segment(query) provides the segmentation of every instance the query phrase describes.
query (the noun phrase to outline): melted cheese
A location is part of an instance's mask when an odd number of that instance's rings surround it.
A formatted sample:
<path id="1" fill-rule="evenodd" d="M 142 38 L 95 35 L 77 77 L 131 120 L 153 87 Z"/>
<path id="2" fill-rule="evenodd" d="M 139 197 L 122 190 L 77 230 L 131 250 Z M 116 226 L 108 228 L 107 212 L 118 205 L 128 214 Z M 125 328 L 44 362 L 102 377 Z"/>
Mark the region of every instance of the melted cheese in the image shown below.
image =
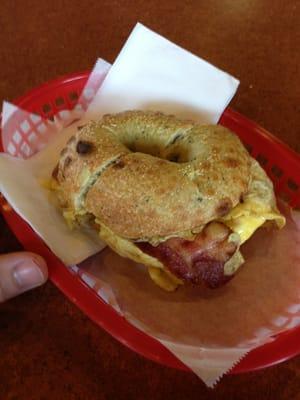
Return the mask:
<path id="1" fill-rule="evenodd" d="M 240 236 L 241 240 L 241 244 L 248 240 L 257 229 L 262 226 L 268 221 L 272 221 L 276 224 L 278 228 L 282 228 L 285 224 L 285 218 L 280 213 L 277 208 L 272 183 L 269 179 L 264 171 L 255 160 L 252 160 L 251 171 L 251 181 L 249 187 L 249 192 L 245 196 L 242 203 L 240 203 L 229 212 L 221 221 L 225 223 L 230 228 Z"/>
<path id="2" fill-rule="evenodd" d="M 159 269 L 154 267 L 148 267 L 148 272 L 151 278 L 158 286 L 167 291 L 175 291 L 178 286 L 183 284 L 183 282 L 172 274 L 167 271 L 160 268 Z"/>
<path id="3" fill-rule="evenodd" d="M 124 257 L 129 258 L 148 267 L 148 272 L 151 278 L 158 286 L 167 291 L 174 291 L 179 285 L 184 283 L 182 281 L 169 272 L 165 270 L 163 265 L 160 261 L 153 257 L 145 253 L 141 250 L 131 241 L 127 239 L 121 237 L 112 232 L 110 229 L 98 220 L 96 218 L 95 222 L 100 226 L 99 234 L 100 238 L 105 242 L 116 252 L 120 255 Z"/>
<path id="4" fill-rule="evenodd" d="M 94 221 L 100 226 L 99 234 L 100 238 L 106 243 L 115 251 L 120 255 L 126 258 L 129 258 L 137 262 L 145 265 L 151 267 L 162 269 L 164 268 L 161 262 L 155 258 L 145 253 L 141 250 L 130 240 L 121 237 L 112 232 L 111 230 L 97 219 Z"/>
<path id="5" fill-rule="evenodd" d="M 245 200 L 244 204 L 239 204 L 226 215 L 221 221 L 229 227 L 233 231 L 239 235 L 241 240 L 241 244 L 248 240 L 257 229 L 262 226 L 268 221 L 274 221 L 278 228 L 282 228 L 285 224 L 285 218 L 275 209 L 261 207 L 259 203 L 254 201 L 249 200 Z"/>

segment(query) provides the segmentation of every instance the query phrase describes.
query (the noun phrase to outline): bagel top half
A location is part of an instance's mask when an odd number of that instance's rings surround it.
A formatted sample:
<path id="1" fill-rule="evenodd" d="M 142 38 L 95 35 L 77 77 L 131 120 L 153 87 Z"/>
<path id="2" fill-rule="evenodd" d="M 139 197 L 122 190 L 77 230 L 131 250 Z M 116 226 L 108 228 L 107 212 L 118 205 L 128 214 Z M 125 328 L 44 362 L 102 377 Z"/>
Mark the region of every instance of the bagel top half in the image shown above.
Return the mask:
<path id="1" fill-rule="evenodd" d="M 239 244 L 246 240 L 260 226 L 269 220 L 274 220 L 278 226 L 284 225 L 284 219 L 277 210 L 272 184 L 257 162 L 252 159 L 236 135 L 220 125 L 201 125 L 156 112 L 129 111 L 117 114 L 104 116 L 101 121 L 92 121 L 83 127 L 71 138 L 62 152 L 55 174 L 58 185 L 57 193 L 60 205 L 67 219 L 78 221 L 87 216 L 95 221 L 101 228 L 100 236 L 121 255 L 143 262 L 148 266 L 162 268 L 162 262 L 134 245 L 134 243 L 145 242 L 155 246 L 172 238 L 182 238 L 192 241 L 211 221 L 219 221 L 239 236 Z"/>
<path id="2" fill-rule="evenodd" d="M 191 230 L 199 229 L 208 222 L 225 215 L 236 205 L 248 190 L 250 179 L 250 157 L 238 138 L 222 126 L 202 126 L 157 113 L 129 112 L 116 115 L 107 116 L 98 122 L 92 122 L 85 126 L 71 140 L 63 151 L 58 170 L 58 180 L 62 189 L 62 204 L 76 212 L 83 208 L 94 215 L 117 234 L 130 239 L 150 239 L 154 237 L 165 237 Z"/>

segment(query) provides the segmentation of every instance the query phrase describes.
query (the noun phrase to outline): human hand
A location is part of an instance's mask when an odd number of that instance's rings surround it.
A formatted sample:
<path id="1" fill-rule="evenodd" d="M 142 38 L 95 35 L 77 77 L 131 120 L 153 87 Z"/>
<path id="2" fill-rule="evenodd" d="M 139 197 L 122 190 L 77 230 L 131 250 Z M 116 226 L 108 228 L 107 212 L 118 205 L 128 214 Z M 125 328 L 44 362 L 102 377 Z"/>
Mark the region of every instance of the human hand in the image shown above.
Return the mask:
<path id="1" fill-rule="evenodd" d="M 16 252 L 14 253 L 0 255 L 0 302 L 4 301 L 43 284 L 48 279 L 48 273 L 46 263 L 43 258 L 33 253 L 27 252 Z"/>

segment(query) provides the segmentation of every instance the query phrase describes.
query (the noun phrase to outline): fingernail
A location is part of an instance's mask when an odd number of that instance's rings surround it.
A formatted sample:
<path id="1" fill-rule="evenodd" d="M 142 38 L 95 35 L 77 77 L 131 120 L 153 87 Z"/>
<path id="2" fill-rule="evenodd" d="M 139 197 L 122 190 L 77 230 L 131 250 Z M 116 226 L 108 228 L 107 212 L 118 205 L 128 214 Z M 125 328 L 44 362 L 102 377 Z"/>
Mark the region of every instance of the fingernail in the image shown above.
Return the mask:
<path id="1" fill-rule="evenodd" d="M 20 264 L 15 267 L 13 274 L 16 281 L 18 285 L 21 289 L 28 290 L 33 288 L 39 286 L 44 283 L 45 279 L 40 269 L 36 263 L 32 260 L 28 260 Z"/>

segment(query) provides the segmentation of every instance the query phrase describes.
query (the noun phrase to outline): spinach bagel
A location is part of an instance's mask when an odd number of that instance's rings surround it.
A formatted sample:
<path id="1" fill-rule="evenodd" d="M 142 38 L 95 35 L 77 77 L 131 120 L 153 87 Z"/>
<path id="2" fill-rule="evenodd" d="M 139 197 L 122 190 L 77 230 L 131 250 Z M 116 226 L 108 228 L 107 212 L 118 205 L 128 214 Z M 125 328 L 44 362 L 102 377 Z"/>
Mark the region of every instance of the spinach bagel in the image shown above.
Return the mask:
<path id="1" fill-rule="evenodd" d="M 171 291 L 184 282 L 213 288 L 221 286 L 232 278 L 244 260 L 239 248 L 260 226 L 272 223 L 281 228 L 286 221 L 277 208 L 272 183 L 257 162 L 249 154 L 237 136 L 222 125 L 201 125 L 189 120 L 184 120 L 157 112 L 132 110 L 104 116 L 100 121 L 91 121 L 79 129 L 62 150 L 59 162 L 53 174 L 56 184 L 56 192 L 60 207 L 68 222 L 76 225 L 91 224 L 99 231 L 100 238 L 117 253 L 147 266 L 150 276 L 161 288 Z"/>

